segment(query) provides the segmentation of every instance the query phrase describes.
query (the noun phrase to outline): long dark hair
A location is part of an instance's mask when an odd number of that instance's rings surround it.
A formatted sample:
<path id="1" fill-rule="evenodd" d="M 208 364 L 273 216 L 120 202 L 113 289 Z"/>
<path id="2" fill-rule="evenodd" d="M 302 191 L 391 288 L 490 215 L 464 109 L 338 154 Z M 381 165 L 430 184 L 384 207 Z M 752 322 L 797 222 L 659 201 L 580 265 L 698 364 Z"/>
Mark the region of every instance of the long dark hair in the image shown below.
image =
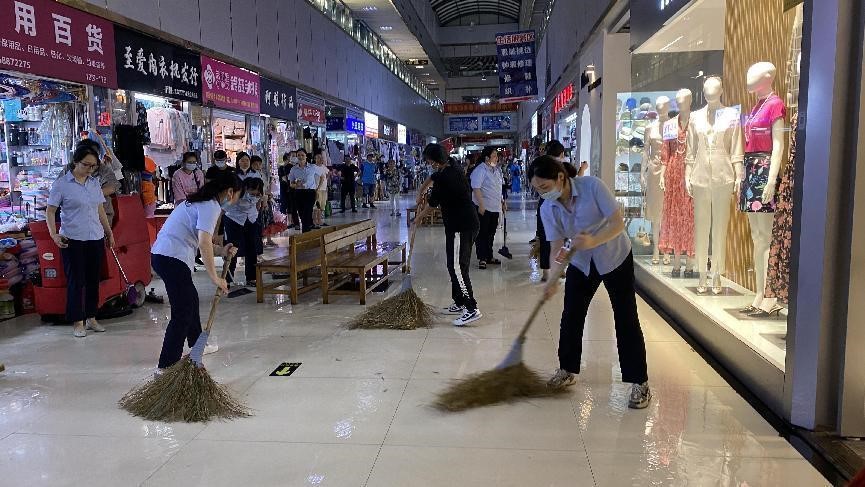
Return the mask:
<path id="1" fill-rule="evenodd" d="M 566 178 L 573 178 L 577 176 L 577 170 L 571 164 L 564 164 L 550 155 L 544 155 L 535 159 L 529 167 L 527 173 L 528 181 L 536 177 L 543 179 L 553 180 L 557 180 L 559 174 L 564 174 Z"/>
<path id="2" fill-rule="evenodd" d="M 264 184 L 262 179 L 255 177 L 250 177 L 243 180 L 242 188 L 242 195 L 244 195 L 250 191 L 258 191 L 263 193 L 264 189 Z"/>
<path id="3" fill-rule="evenodd" d="M 422 156 L 424 160 L 430 160 L 437 163 L 442 164 L 446 163 L 448 159 L 447 153 L 442 145 L 434 143 L 430 143 L 425 147 L 423 151 Z"/>
<path id="4" fill-rule="evenodd" d="M 221 172 L 212 179 L 207 181 L 198 191 L 187 196 L 186 201 L 190 203 L 202 202 L 217 199 L 222 192 L 226 190 L 231 189 L 236 192 L 242 191 L 242 182 L 234 173 L 227 172 Z"/>
<path id="5" fill-rule="evenodd" d="M 98 168 L 100 163 L 98 151 L 90 144 L 84 143 L 79 143 L 76 147 L 74 151 L 72 156 L 72 160 L 68 166 L 69 171 L 73 171 L 75 164 L 82 162 L 84 158 L 89 155 L 93 155 L 96 159 Z"/>

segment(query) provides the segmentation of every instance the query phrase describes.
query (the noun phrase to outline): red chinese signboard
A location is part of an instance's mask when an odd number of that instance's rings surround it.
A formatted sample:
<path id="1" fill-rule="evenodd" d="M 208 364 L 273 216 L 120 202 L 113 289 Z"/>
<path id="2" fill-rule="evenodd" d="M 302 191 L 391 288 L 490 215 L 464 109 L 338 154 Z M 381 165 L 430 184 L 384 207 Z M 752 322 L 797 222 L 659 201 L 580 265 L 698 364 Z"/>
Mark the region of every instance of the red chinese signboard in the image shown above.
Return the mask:
<path id="1" fill-rule="evenodd" d="M 304 104 L 298 104 L 298 119 L 312 123 L 321 124 L 326 124 L 326 116 L 324 111 L 319 108 Z"/>
<path id="2" fill-rule="evenodd" d="M 556 114 L 568 107 L 569 103 L 573 99 L 574 95 L 574 88 L 573 84 L 569 84 L 555 97 L 554 104 L 554 110 Z"/>
<path id="3" fill-rule="evenodd" d="M 205 104 L 211 103 L 217 107 L 258 114 L 260 110 L 260 79 L 259 74 L 201 55 L 202 98 Z"/>
<path id="4" fill-rule="evenodd" d="M 117 87 L 113 26 L 111 22 L 50 0 L 0 0 L 0 69 L 40 75 L 70 81 L 113 88 Z"/>

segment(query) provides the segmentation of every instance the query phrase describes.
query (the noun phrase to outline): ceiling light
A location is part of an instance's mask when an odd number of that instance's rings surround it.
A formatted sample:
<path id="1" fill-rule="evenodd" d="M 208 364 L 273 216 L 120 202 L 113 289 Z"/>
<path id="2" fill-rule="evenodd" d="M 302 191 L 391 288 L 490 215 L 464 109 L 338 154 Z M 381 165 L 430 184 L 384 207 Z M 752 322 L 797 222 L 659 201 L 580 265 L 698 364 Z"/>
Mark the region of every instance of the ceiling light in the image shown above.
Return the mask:
<path id="1" fill-rule="evenodd" d="M 424 66 L 420 65 L 415 65 L 414 67 L 417 69 L 423 69 Z"/>
<path id="2" fill-rule="evenodd" d="M 369 11 L 367 12 L 377 11 L 377 7 L 375 6 L 369 5 L 371 6 L 365 6 L 360 9 L 363 11 Z"/>
<path id="3" fill-rule="evenodd" d="M 389 31 L 393 30 L 393 27 L 391 26 L 380 26 L 380 30 L 385 31 Z"/>
<path id="4" fill-rule="evenodd" d="M 490 135 L 493 133 L 489 131 L 485 133 L 487 134 L 485 135 Z"/>

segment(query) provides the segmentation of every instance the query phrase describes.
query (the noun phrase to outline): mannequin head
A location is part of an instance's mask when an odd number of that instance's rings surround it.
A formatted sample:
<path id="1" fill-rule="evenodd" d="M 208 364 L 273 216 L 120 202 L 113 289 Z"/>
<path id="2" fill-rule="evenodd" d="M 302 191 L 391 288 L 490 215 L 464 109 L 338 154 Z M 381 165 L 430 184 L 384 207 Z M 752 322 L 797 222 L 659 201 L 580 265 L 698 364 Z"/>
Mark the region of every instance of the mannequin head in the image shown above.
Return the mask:
<path id="1" fill-rule="evenodd" d="M 747 88 L 749 92 L 761 97 L 768 96 L 772 90 L 772 85 L 777 72 L 775 65 L 770 62 L 758 62 L 750 67 L 747 72 Z"/>
<path id="2" fill-rule="evenodd" d="M 668 118 L 670 107 L 671 100 L 666 96 L 659 96 L 656 100 L 655 107 L 657 112 L 662 119 Z"/>
<path id="3" fill-rule="evenodd" d="M 703 86 L 703 94 L 709 105 L 719 105 L 723 91 L 722 82 L 720 78 L 712 76 L 706 79 Z"/>
<path id="4" fill-rule="evenodd" d="M 691 107 L 693 95 L 690 89 L 680 89 L 676 94 L 676 100 L 679 110 L 680 114 L 689 114 L 691 111 Z"/>

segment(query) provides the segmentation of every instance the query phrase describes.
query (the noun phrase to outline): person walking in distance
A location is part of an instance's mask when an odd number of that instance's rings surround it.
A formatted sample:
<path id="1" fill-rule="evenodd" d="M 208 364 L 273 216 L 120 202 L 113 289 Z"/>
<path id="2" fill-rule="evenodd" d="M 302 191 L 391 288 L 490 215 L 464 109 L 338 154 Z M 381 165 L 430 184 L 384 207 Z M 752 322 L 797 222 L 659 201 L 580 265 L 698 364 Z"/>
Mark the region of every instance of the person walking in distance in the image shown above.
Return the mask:
<path id="1" fill-rule="evenodd" d="M 368 207 L 374 209 L 376 208 L 374 204 L 375 198 L 377 165 L 375 161 L 375 157 L 373 153 L 369 153 L 366 157 L 366 161 L 362 164 L 361 171 L 361 177 L 364 201 L 362 205 L 363 209 Z"/>
<path id="2" fill-rule="evenodd" d="M 356 205 L 356 180 L 359 170 L 354 161 L 349 156 L 345 156 L 344 162 L 339 168 L 341 175 L 341 212 L 345 213 L 347 209 L 346 202 L 346 197 L 350 198 L 350 203 L 352 212 L 357 212 Z"/>
<path id="3" fill-rule="evenodd" d="M 317 173 L 316 199 L 315 204 L 320 217 L 322 218 L 328 202 L 328 189 L 330 174 L 329 170 L 325 163 L 325 156 L 323 151 L 319 149 L 314 156 L 315 166 Z"/>
<path id="4" fill-rule="evenodd" d="M 621 208 L 610 189 L 599 179 L 591 176 L 577 177 L 577 169 L 550 156 L 541 156 L 533 162 L 528 175 L 531 183 L 545 201 L 541 214 L 547 238 L 559 253 L 552 266 L 552 276 L 558 276 L 567 265 L 564 304 L 560 327 L 559 352 L 559 368 L 549 382 L 551 387 L 560 387 L 574 384 L 581 365 L 583 332 L 589 306 L 600 284 L 604 284 L 612 304 L 622 380 L 632 384 L 628 406 L 635 409 L 646 408 L 651 400 L 646 361 L 646 349 L 638 315 L 635 289 L 634 264 L 631 242 L 625 231 L 625 224 Z M 558 292 L 559 279 L 553 278 L 545 285 L 544 294 L 548 300 Z M 569 262 L 565 260 L 569 251 L 573 251 Z"/>
<path id="5" fill-rule="evenodd" d="M 307 153 L 300 149 L 297 153 L 298 163 L 294 166 L 289 174 L 289 180 L 292 187 L 295 191 L 295 200 L 297 205 L 303 233 L 315 229 L 313 222 L 313 208 L 315 204 L 316 194 L 316 189 L 318 185 L 318 172 L 316 168 L 307 164 Z"/>
<path id="6" fill-rule="evenodd" d="M 502 171 L 497 167 L 498 161 L 498 152 L 492 147 L 485 147 L 481 154 L 481 161 L 471 174 L 471 186 L 473 193 L 473 202 L 476 206 L 479 217 L 480 227 L 476 245 L 476 252 L 480 269 L 486 269 L 487 264 L 501 264 L 500 260 L 494 257 L 493 250 L 493 244 L 499 220 L 499 215 L 504 207 L 504 201 L 502 197 L 502 190 L 503 182 Z"/>
<path id="7" fill-rule="evenodd" d="M 388 162 L 385 172 L 385 180 L 391 207 L 391 216 L 401 216 L 399 209 L 398 203 L 400 192 L 401 175 L 399 170 L 396 166 L 396 161 L 391 158 Z"/>

